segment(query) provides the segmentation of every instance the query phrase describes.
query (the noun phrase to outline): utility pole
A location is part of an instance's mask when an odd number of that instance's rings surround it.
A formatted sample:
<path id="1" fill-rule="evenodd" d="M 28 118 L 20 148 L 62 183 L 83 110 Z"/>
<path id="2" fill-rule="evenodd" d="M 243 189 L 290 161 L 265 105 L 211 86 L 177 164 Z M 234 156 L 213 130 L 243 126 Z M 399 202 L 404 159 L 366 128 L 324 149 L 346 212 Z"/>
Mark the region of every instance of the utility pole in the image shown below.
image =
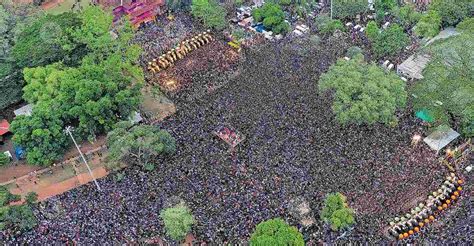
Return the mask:
<path id="1" fill-rule="evenodd" d="M 86 165 L 89 172 L 94 182 L 97 187 L 98 190 L 101 191 L 101 189 L 95 177 L 92 172 L 89 165 L 88 165 L 87 161 L 84 156 L 82 152 L 76 142 L 72 134 L 72 128 L 71 126 L 67 126 L 65 130 L 69 135 L 71 138 L 75 146 L 79 152 L 83 160 Z"/>
<path id="2" fill-rule="evenodd" d="M 333 0 L 330 0 L 330 18 L 333 19 Z"/>

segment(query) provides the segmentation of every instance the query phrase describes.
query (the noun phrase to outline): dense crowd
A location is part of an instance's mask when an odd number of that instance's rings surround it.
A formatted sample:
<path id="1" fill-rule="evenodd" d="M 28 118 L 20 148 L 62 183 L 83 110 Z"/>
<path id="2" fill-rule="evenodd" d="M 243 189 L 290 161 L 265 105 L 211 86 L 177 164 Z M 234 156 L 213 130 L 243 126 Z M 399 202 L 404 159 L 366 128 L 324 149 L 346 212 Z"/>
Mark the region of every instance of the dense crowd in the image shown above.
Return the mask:
<path id="1" fill-rule="evenodd" d="M 164 228 L 158 214 L 169 200 L 178 197 L 186 202 L 196 219 L 192 234 L 202 241 L 217 243 L 229 242 L 240 243 L 245 242 L 258 222 L 279 216 L 298 226 L 298 221 L 289 214 L 290 199 L 301 198 L 309 202 L 316 224 L 308 228 L 301 228 L 307 242 L 343 240 L 365 242 L 389 241 L 382 233 L 389 220 L 411 209 L 410 202 L 418 197 L 423 197 L 438 187 L 447 171 L 437 160 L 435 153 L 422 143 L 415 147 L 411 145 L 413 134 L 423 134 L 421 123 L 415 120 L 411 111 L 399 112 L 399 124 L 395 128 L 379 124 L 371 126 L 341 125 L 337 123 L 331 109 L 332 99 L 330 93 L 319 93 L 317 89 L 318 78 L 350 45 L 344 37 L 336 41 L 323 41 L 300 53 L 300 46 L 288 41 L 256 47 L 244 51 L 246 59 L 239 74 L 216 90 L 208 91 L 203 84 L 220 82 L 222 74 L 211 70 L 199 75 L 192 85 L 171 96 L 179 111 L 158 126 L 170 132 L 177 139 L 177 152 L 173 156 L 157 158 L 155 171 L 147 172 L 137 166 L 126 168 L 124 180 L 116 181 L 113 174 L 99 181 L 103 191 L 99 193 L 91 183 L 41 203 L 34 209 L 40 224 L 35 230 L 9 239 L 11 243 L 47 244 L 72 242 L 85 245 L 141 242 L 147 238 L 164 235 Z M 325 195 L 330 192 L 341 192 L 348 198 L 349 205 L 356 210 L 357 225 L 341 238 L 340 234 L 331 232 L 320 220 L 318 212 Z M 428 232 L 418 235 L 428 242 L 443 240 L 468 240 L 474 234 L 465 219 L 472 219 L 472 200 L 463 197 L 454 210 L 456 214 L 445 216 L 453 221 L 443 226 L 427 227 Z M 228 125 L 247 138 L 233 151 L 211 132 L 221 125 Z M 197 93 L 205 93 L 203 97 L 192 97 Z"/>

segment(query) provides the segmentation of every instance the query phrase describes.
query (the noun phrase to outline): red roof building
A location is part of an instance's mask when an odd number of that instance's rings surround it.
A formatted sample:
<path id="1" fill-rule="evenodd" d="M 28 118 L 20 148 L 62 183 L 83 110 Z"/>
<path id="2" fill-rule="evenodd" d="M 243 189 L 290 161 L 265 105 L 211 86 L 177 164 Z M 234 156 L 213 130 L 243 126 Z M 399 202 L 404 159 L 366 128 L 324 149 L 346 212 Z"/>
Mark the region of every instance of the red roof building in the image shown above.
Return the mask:
<path id="1" fill-rule="evenodd" d="M 9 129 L 10 125 L 8 121 L 4 119 L 0 121 L 0 136 L 2 136 L 9 132 L 10 132 Z"/>
<path id="2" fill-rule="evenodd" d="M 137 28 L 141 25 L 145 23 L 155 20 L 156 16 L 163 14 L 165 11 L 165 0 L 124 0 L 119 2 L 113 10 L 114 18 L 114 22 L 118 21 L 122 16 L 127 16 L 134 27 Z M 118 1 L 113 0 L 102 0 L 98 2 L 100 3 L 102 1 L 107 2 L 106 6 L 107 5 L 115 6 L 112 4 Z"/>

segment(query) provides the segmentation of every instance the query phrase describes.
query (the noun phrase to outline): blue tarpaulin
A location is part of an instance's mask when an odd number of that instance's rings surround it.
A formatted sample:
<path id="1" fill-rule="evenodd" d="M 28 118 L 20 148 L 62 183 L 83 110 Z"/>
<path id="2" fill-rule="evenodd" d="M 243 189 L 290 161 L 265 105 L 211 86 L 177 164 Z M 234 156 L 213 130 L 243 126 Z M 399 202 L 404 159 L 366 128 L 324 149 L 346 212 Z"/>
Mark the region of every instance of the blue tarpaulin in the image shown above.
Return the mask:
<path id="1" fill-rule="evenodd" d="M 25 151 L 22 147 L 16 146 L 15 149 L 15 155 L 18 160 L 25 158 L 26 151 L 25 153 Z"/>

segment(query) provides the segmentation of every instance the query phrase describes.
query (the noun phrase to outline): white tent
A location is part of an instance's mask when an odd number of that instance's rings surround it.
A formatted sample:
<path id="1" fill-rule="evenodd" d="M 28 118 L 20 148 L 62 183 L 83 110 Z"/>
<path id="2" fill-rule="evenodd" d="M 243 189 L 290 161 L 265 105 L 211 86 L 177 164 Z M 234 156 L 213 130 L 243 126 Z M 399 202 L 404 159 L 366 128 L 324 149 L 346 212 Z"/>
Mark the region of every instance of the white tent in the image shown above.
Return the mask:
<path id="1" fill-rule="evenodd" d="M 438 151 L 442 149 L 455 139 L 460 136 L 460 134 L 449 127 L 444 125 L 437 127 L 435 131 L 425 138 L 424 139 L 423 141 L 430 146 L 431 149 Z"/>
<path id="2" fill-rule="evenodd" d="M 14 114 L 17 116 L 23 115 L 30 116 L 31 116 L 32 112 L 33 106 L 32 104 L 28 104 L 18 109 L 14 110 Z"/>

